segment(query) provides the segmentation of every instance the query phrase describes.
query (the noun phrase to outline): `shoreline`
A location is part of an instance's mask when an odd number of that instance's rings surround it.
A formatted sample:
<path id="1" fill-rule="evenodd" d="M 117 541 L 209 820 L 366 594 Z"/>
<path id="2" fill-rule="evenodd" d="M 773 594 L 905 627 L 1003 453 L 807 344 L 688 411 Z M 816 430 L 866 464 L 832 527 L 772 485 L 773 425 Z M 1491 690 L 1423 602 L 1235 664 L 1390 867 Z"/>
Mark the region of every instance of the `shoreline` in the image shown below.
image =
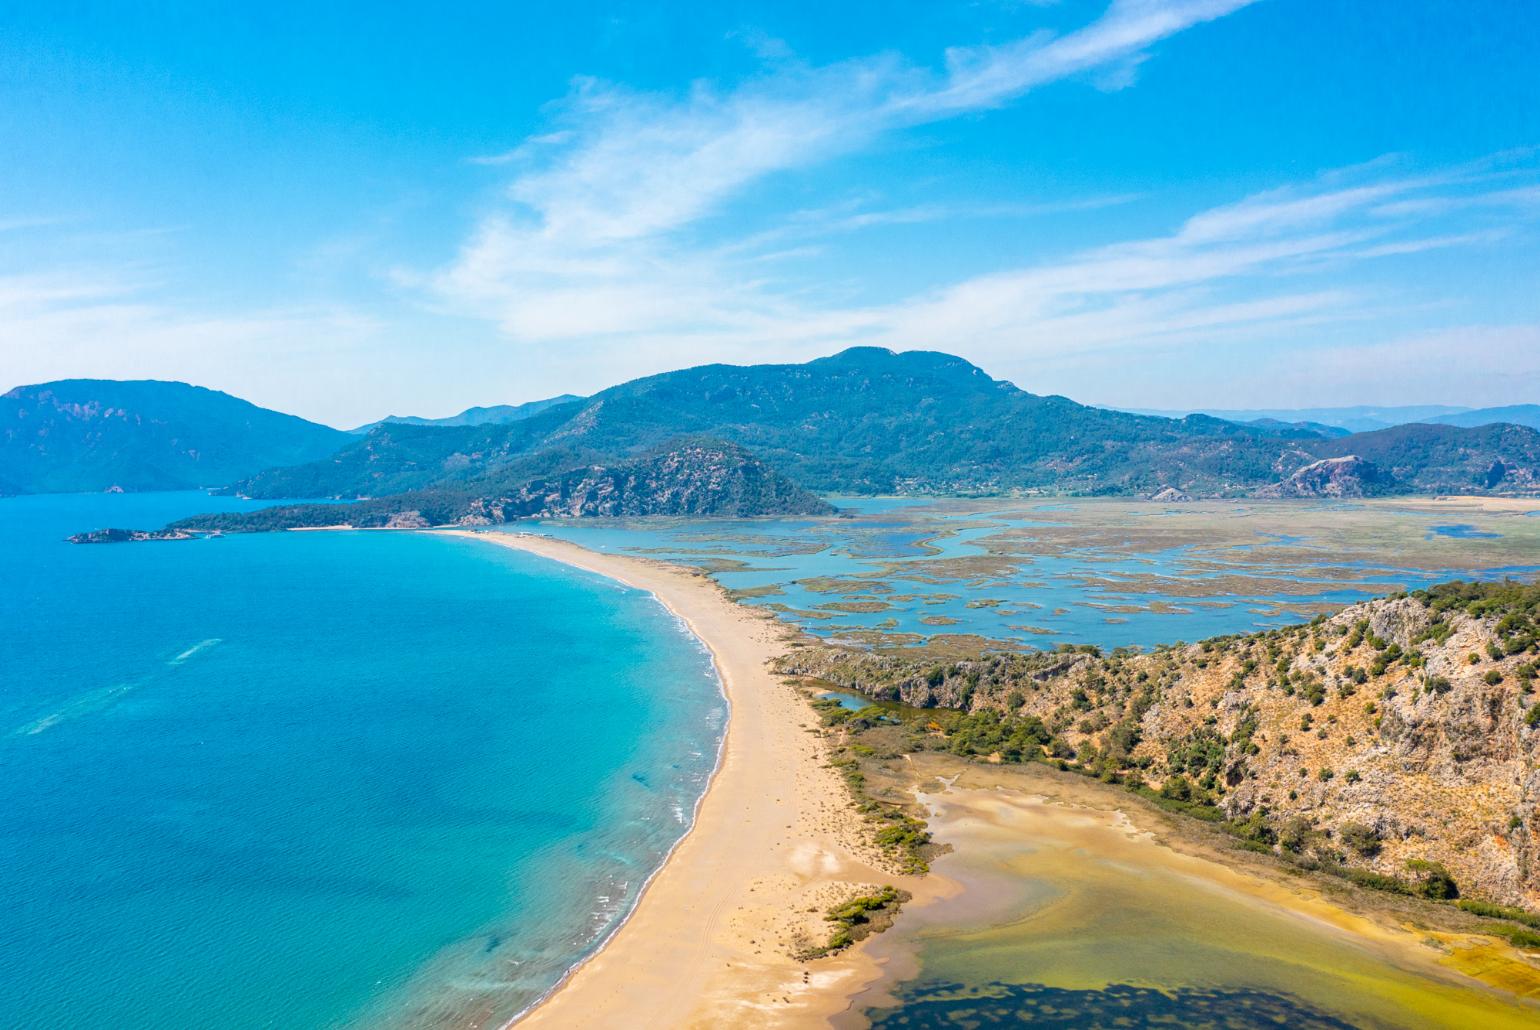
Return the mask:
<path id="1" fill-rule="evenodd" d="M 884 870 L 836 771 L 829 766 L 813 711 L 797 689 L 769 671 L 766 662 L 789 646 L 795 632 L 767 614 L 731 601 L 713 580 L 691 569 L 641 558 L 603 554 L 561 540 L 524 534 L 439 531 L 510 548 L 597 574 L 651 594 L 709 650 L 729 711 L 716 765 L 686 830 L 648 880 L 624 919 L 537 1002 L 504 1024 L 524 1027 L 594 1025 L 643 1027 L 738 1026 L 825 1026 L 883 972 L 859 943 L 836 955 L 807 962 L 792 958 L 793 944 L 827 938 L 822 914 L 829 906 L 867 887 L 890 884 L 912 892 L 915 906 L 945 890 L 941 877 L 910 877 Z"/>
<path id="2" fill-rule="evenodd" d="M 615 925 L 591 946 L 586 953 L 562 972 L 560 978 L 531 1003 L 499 1025 L 499 1030 L 507 1030 L 530 1015 L 565 986 L 578 971 L 601 952 L 630 921 L 654 881 L 694 829 L 699 819 L 701 808 L 721 768 L 727 745 L 727 727 L 731 725 L 733 706 L 712 648 L 695 630 L 690 622 L 655 592 L 648 591 L 649 596 L 675 619 L 706 650 L 717 684 L 718 693 L 726 707 L 726 721 L 718 741 L 712 766 L 703 789 L 692 805 L 690 820 L 686 823 L 684 832 L 669 847 L 661 857 L 658 864 L 644 879 L 635 897 Z"/>

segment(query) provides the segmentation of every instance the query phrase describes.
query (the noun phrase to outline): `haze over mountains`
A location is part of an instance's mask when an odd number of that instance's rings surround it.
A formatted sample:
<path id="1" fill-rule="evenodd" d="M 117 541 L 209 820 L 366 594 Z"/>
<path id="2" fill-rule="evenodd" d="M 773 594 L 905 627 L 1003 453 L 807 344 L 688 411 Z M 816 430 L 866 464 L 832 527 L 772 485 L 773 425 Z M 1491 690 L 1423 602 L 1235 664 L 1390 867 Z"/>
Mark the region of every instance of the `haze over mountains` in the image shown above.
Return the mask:
<path id="1" fill-rule="evenodd" d="M 45 489 L 154 489 L 216 484 L 255 498 L 366 498 L 345 517 L 369 525 L 494 521 L 536 514 L 762 514 L 827 510 L 815 493 L 1060 493 L 1177 498 L 1189 496 L 1346 497 L 1416 493 L 1522 493 L 1540 490 L 1540 431 L 1510 423 L 1473 427 L 1419 423 L 1348 435 L 1331 425 L 1272 419 L 1243 423 L 1200 414 L 1174 419 L 1089 407 L 1064 398 L 1031 394 L 949 354 L 860 347 L 802 364 L 695 367 L 627 382 L 586 398 L 559 398 L 433 420 L 386 419 L 365 435 L 343 433 L 185 385 L 74 382 L 17 390 L 6 397 L 3 474 L 12 492 Z M 323 512 L 265 513 L 252 524 L 297 525 L 339 516 L 330 506 Z"/>

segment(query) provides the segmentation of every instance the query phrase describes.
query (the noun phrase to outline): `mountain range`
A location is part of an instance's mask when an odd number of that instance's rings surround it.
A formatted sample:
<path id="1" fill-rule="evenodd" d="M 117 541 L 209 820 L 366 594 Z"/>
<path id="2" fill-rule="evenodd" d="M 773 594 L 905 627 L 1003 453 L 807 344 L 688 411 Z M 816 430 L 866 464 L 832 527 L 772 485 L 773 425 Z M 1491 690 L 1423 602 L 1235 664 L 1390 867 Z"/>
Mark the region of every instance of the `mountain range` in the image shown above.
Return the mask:
<path id="1" fill-rule="evenodd" d="M 1176 419 L 1102 409 L 1025 391 L 949 354 L 860 347 L 801 364 L 700 366 L 634 380 L 583 398 L 563 398 L 507 409 L 496 420 L 457 415 L 460 424 L 385 422 L 362 436 L 291 421 L 319 432 L 312 453 L 225 478 L 225 491 L 257 498 L 367 499 L 344 510 L 332 505 L 265 514 L 252 525 L 360 519 L 373 526 L 420 519 L 453 522 L 495 521 L 531 514 L 689 513 L 750 514 L 824 511 L 816 493 L 1054 493 L 1178 498 L 1201 496 L 1349 497 L 1414 493 L 1511 493 L 1540 491 L 1540 432 L 1510 423 L 1467 427 L 1420 423 L 1349 435 L 1327 424 L 1268 419 L 1240 423 L 1199 414 Z M 191 387 L 161 383 L 178 398 Z M 239 528 L 228 516 L 219 528 Z"/>
<path id="2" fill-rule="evenodd" d="M 638 379 L 508 424 L 441 428 L 387 425 L 319 462 L 268 470 L 231 486 L 232 491 L 254 497 L 378 497 L 494 477 L 528 480 L 661 447 L 680 435 L 733 442 L 814 492 L 993 493 L 1024 491 L 1122 495 L 1242 495 L 1268 491 L 1299 495 L 1314 487 L 1330 495 L 1530 489 L 1540 478 L 1540 432 L 1510 425 L 1471 429 L 1417 424 L 1343 437 L 1289 424 L 1245 425 L 1197 414 L 1176 420 L 1087 407 L 1062 397 L 1033 395 L 949 354 L 856 348 L 803 364 L 742 366 L 708 365 Z M 1351 456 L 1359 461 L 1322 466 L 1317 463 Z"/>

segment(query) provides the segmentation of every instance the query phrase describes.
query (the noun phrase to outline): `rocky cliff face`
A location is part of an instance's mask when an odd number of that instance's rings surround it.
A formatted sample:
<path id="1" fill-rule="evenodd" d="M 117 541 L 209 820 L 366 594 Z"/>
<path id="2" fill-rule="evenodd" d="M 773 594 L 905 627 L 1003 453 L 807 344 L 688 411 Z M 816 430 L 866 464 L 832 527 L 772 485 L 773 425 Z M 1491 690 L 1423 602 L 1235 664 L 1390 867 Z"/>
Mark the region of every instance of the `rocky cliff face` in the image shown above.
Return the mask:
<path id="1" fill-rule="evenodd" d="M 1373 463 L 1354 454 L 1314 461 L 1291 473 L 1279 483 L 1257 491 L 1257 496 L 1273 498 L 1359 498 L 1383 493 L 1393 488 L 1394 479 Z"/>
<path id="2" fill-rule="evenodd" d="M 562 518 L 567 517 L 675 515 L 729 516 L 833 513 L 830 505 L 784 478 L 740 448 L 727 444 L 695 443 L 676 447 L 647 459 L 613 465 L 595 465 L 520 485 L 511 491 L 473 500 L 457 522 L 467 525 L 499 523 L 522 517 Z"/>
<path id="3" fill-rule="evenodd" d="M 1260 842 L 1402 879 L 1421 862 L 1441 863 L 1467 896 L 1540 908 L 1540 822 L 1540 708 L 1532 692 L 1540 625 L 1540 588 L 1453 587 L 1357 605 L 1306 626 L 1137 655 L 1105 657 L 1091 653 L 987 656 L 977 661 L 945 663 L 813 647 L 793 655 L 787 671 L 816 675 L 852 689 L 914 705 L 1008 712 L 1039 717 L 1056 738 L 1052 747 L 1092 771 L 1210 800 L 1232 819 L 1253 819 Z"/>

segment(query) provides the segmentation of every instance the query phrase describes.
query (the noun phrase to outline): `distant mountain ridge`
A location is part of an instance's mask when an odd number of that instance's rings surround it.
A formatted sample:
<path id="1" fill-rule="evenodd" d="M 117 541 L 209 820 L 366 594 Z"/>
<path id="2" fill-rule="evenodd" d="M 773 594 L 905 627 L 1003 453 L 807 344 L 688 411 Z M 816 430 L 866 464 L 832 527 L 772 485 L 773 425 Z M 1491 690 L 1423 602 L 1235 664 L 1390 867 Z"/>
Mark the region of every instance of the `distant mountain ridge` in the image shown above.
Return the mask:
<path id="1" fill-rule="evenodd" d="M 1380 407 L 1368 406 L 1280 409 L 1113 409 L 1171 418 L 1180 418 L 1196 413 L 1252 425 L 1267 423 L 1301 425 L 1319 430 L 1341 432 L 1365 432 L 1416 423 L 1448 425 L 1470 428 L 1505 423 L 1540 429 L 1540 404 L 1519 404 L 1506 406 L 1475 408 L 1436 405 Z"/>
<path id="2" fill-rule="evenodd" d="M 25 493 L 170 490 L 220 486 L 272 466 L 305 463 L 329 455 L 349 441 L 347 433 L 262 407 L 220 392 L 178 382 L 75 379 L 18 387 L 0 396 L 0 493 Z"/>
<path id="3" fill-rule="evenodd" d="M 1467 410 L 1422 420 L 1430 423 L 1466 427 L 1477 427 L 1485 425 L 1504 423 L 1524 426 L 1540 430 L 1540 404 L 1522 404 L 1506 406 Z"/>
<path id="4" fill-rule="evenodd" d="M 356 434 L 365 434 L 385 425 L 450 426 L 473 426 L 491 424 L 504 424 L 533 416 L 551 407 L 584 399 L 575 394 L 562 394 L 557 396 L 513 405 L 499 405 L 468 408 L 456 415 L 440 418 L 427 418 L 415 416 L 392 416 L 358 427 L 351 431 Z"/>

